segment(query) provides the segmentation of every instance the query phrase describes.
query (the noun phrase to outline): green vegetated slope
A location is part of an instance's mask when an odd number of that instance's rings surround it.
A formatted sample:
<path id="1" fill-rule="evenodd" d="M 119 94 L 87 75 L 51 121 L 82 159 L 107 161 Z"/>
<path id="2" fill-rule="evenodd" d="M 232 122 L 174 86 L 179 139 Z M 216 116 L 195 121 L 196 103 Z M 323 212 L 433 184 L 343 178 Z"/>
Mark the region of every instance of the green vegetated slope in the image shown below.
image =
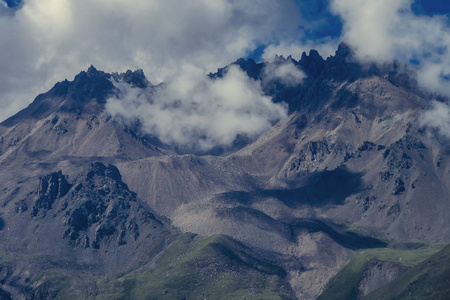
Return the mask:
<path id="1" fill-rule="evenodd" d="M 360 297 L 359 284 L 368 265 L 371 260 L 375 259 L 403 266 L 412 267 L 419 264 L 435 253 L 442 249 L 442 246 L 430 246 L 412 250 L 397 250 L 389 248 L 385 248 L 367 249 L 359 251 L 353 255 L 348 264 L 329 281 L 324 290 L 318 298 L 318 300 L 334 300 L 332 299 L 343 300 L 359 299 Z M 374 299 L 391 299 L 391 298 L 380 297 Z"/>
<path id="2" fill-rule="evenodd" d="M 367 295 L 363 300 L 382 299 L 431 299 L 435 300 L 442 299 L 450 299 L 450 245 L 447 245 L 444 249 L 433 255 L 387 285 Z"/>
<path id="3" fill-rule="evenodd" d="M 100 278 L 87 274 L 75 273 L 59 268 L 52 268 L 43 271 L 29 283 L 27 288 L 22 293 L 26 298 L 37 299 L 188 299 L 296 299 L 294 293 L 285 278 L 286 274 L 281 267 L 257 258 L 253 251 L 241 243 L 228 236 L 218 235 L 203 238 L 192 234 L 184 234 L 167 248 L 167 250 L 155 261 L 129 274 Z"/>
<path id="4" fill-rule="evenodd" d="M 65 272 L 60 270 L 44 271 L 33 281 L 33 284 L 25 288 L 23 295 L 28 299 L 65 299 L 70 300 L 89 299 L 89 294 L 88 290 L 90 285 L 79 276 L 75 276 L 71 274 L 65 274 Z"/>
<path id="5" fill-rule="evenodd" d="M 146 271 L 139 271 L 99 285 L 99 294 L 96 299 L 232 299 L 295 299 L 293 292 L 284 278 L 286 274 L 282 268 L 255 258 L 249 248 L 227 236 L 219 235 L 203 238 L 189 234 L 185 234 L 178 240 L 172 244 L 156 263 L 153 269 Z"/>

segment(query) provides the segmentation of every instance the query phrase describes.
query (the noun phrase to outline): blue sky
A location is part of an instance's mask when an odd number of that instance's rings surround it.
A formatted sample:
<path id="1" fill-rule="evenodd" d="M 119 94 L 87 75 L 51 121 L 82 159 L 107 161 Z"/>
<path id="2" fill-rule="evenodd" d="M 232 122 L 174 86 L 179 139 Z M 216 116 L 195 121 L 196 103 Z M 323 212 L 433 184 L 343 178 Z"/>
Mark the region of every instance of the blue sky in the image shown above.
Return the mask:
<path id="1" fill-rule="evenodd" d="M 450 3 L 449 1 L 441 0 L 417 0 L 413 5 L 413 7 L 416 13 L 424 14 L 428 15 L 441 14 L 449 14 L 450 12 Z"/>
<path id="2" fill-rule="evenodd" d="M 418 68 L 417 78 L 422 85 L 435 92 L 450 95 L 450 91 L 445 80 L 450 74 L 450 2 L 441 0 L 318 0 L 314 1 L 298 0 L 116 0 L 26 0 L 16 8 L 10 8 L 4 0 L 0 0 L 0 41 L 2 49 L 0 56 L 0 121 L 30 103 L 38 93 L 45 92 L 57 81 L 69 79 L 92 64 L 99 69 L 110 72 L 142 68 L 151 82 L 156 83 L 169 80 L 181 72 L 194 69 L 206 74 L 226 65 L 241 57 L 253 57 L 257 60 L 270 61 L 275 54 L 300 58 L 303 51 L 307 52 L 312 48 L 316 49 L 325 57 L 332 56 L 340 42 L 344 41 L 354 48 L 357 58 L 362 62 L 388 63 L 397 60 L 414 63 Z M 10 4 L 18 1 L 8 0 Z"/>
<path id="3" fill-rule="evenodd" d="M 342 22 L 340 17 L 330 11 L 330 4 L 328 0 L 305 1 L 295 0 L 296 4 L 301 13 L 302 19 L 306 21 L 306 23 L 312 23 L 314 26 L 303 25 L 299 27 L 304 30 L 304 36 L 299 36 L 300 39 L 313 41 L 325 38 L 339 38 L 342 33 Z M 417 15 L 429 16 L 442 15 L 450 16 L 450 1 L 440 0 L 416 0 L 411 5 L 412 11 Z M 264 50 L 265 45 L 261 45 L 246 57 L 259 61 Z"/>

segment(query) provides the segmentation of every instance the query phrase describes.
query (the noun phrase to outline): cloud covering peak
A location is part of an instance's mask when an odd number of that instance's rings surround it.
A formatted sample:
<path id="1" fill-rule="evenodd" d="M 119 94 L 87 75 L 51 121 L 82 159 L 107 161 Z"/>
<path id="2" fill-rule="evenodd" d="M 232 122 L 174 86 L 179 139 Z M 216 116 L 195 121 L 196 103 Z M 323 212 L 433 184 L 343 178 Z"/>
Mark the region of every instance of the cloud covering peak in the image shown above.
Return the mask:
<path id="1" fill-rule="evenodd" d="M 239 137 L 254 139 L 263 132 L 271 128 L 274 123 L 287 117 L 287 107 L 282 104 L 276 104 L 272 102 L 270 97 L 265 96 L 259 82 L 248 77 L 238 66 L 231 65 L 223 78 L 213 79 L 203 74 L 202 70 L 191 66 L 185 66 L 178 75 L 163 85 L 144 89 L 132 87 L 127 83 L 112 81 L 119 90 L 119 97 L 109 99 L 106 106 L 107 112 L 113 116 L 122 118 L 127 122 L 133 122 L 137 120 L 142 124 L 142 128 L 146 133 L 156 136 L 163 142 L 176 147 L 183 152 L 207 152 L 218 147 L 227 149 Z"/>
<path id="2" fill-rule="evenodd" d="M 25 0 L 20 9 L 12 9 L 0 4 L 0 35 L 1 39 L 0 70 L 0 121 L 32 101 L 38 93 L 46 91 L 56 82 L 66 78 L 71 78 L 81 70 L 92 64 L 109 73 L 129 69 L 143 69 L 152 82 L 162 82 L 175 74 L 188 63 L 202 70 L 205 74 L 247 55 L 261 44 L 268 44 L 278 39 L 282 39 L 298 32 L 301 18 L 299 11 L 293 0 L 262 0 L 257 2 L 250 0 L 192 0 L 188 1 L 172 0 L 76 0 Z"/>
<path id="3" fill-rule="evenodd" d="M 0 0 L 0 120 L 7 118 L 31 102 L 38 93 L 45 92 L 58 81 L 75 76 L 79 71 L 92 64 L 109 73 L 132 69 L 143 69 L 151 82 L 156 83 L 169 81 L 178 76 L 178 72 L 191 66 L 206 74 L 257 51 L 263 60 L 271 61 L 276 54 L 300 59 L 303 51 L 308 52 L 312 48 L 317 49 L 323 57 L 332 55 L 342 40 L 353 48 L 358 59 L 363 62 L 391 63 L 395 59 L 414 66 L 418 70 L 417 79 L 421 85 L 434 92 L 450 96 L 450 23 L 448 15 L 419 14 L 414 8 L 430 1 L 408 0 L 318 0 L 313 2 L 305 0 L 136 0 L 13 0 L 7 2 L 22 3 L 15 8 L 8 7 L 5 0 Z M 292 78 L 292 85 L 301 80 L 302 74 L 290 66 L 286 65 L 270 73 L 283 75 L 283 79 Z"/>

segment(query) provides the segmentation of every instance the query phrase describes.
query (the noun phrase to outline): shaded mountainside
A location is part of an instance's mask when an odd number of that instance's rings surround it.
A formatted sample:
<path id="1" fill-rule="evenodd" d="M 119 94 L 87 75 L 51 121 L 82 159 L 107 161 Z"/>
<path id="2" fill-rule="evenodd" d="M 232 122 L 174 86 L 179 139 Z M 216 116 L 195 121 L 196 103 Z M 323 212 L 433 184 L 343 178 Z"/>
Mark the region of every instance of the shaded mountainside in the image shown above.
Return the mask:
<path id="1" fill-rule="evenodd" d="M 5 298 L 119 298 L 132 295 L 138 299 L 156 295 L 161 298 L 186 297 L 272 299 L 315 299 L 320 293 L 340 298 L 370 296 L 374 290 L 415 269 L 423 259 L 437 251 L 433 246 L 402 252 L 395 249 L 398 245 L 437 244 L 450 243 L 450 221 L 447 217 L 450 195 L 448 142 L 422 125 L 419 119 L 431 100 L 397 64 L 380 67 L 375 65 L 363 66 L 353 61 L 351 49 L 341 44 L 335 56 L 324 59 L 314 50 L 299 61 L 278 57 L 272 64 L 291 63 L 308 75 L 301 84 L 285 86 L 281 81 L 264 79 L 266 64 L 242 59 L 234 62 L 252 78 L 261 81 L 264 92 L 277 102 L 288 102 L 290 115 L 254 141 L 247 140 L 239 149 L 217 155 L 179 154 L 176 149 L 141 131 L 139 122 L 131 123 L 110 116 L 104 111 L 107 99 L 120 93 L 111 81 L 118 80 L 136 88 L 155 89 L 141 71 L 107 74 L 92 67 L 76 76 L 74 80 L 57 83 L 49 92 L 38 96 L 30 106 L 0 124 L 0 240 L 5 241 L 0 247 L 0 295 Z M 209 75 L 212 79 L 225 75 L 227 67 Z M 345 282 L 346 289 L 335 292 L 336 281 Z"/>

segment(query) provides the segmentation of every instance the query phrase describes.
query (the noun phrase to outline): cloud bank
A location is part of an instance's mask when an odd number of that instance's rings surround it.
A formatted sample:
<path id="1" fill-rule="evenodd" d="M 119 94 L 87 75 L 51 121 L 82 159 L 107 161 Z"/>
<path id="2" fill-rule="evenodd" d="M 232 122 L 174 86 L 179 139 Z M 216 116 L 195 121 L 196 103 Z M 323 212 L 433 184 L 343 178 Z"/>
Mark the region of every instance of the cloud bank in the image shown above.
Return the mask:
<path id="1" fill-rule="evenodd" d="M 189 64 L 201 69 L 206 74 L 247 55 L 259 45 L 277 42 L 298 35 L 301 16 L 294 0 L 261 0 L 256 2 L 252 0 L 128 0 L 26 0 L 18 11 L 8 8 L 0 0 L 0 41 L 1 45 L 0 62 L 0 121 L 32 101 L 38 93 L 47 91 L 55 82 L 72 77 L 92 64 L 105 72 L 123 71 L 127 69 L 143 69 L 153 83 L 165 81 Z"/>
<path id="2" fill-rule="evenodd" d="M 302 83 L 307 76 L 304 72 L 295 65 L 292 60 L 276 60 L 276 59 L 271 62 L 266 64 L 263 71 L 263 81 L 265 85 L 271 82 L 276 81 L 288 87 L 296 86 Z"/>
<path id="3" fill-rule="evenodd" d="M 414 14 L 411 8 L 413 0 L 379 0 L 375 1 L 363 0 L 331 0 L 332 11 L 341 17 L 343 24 L 343 32 L 342 39 L 352 46 L 359 60 L 383 63 L 388 63 L 396 60 L 417 65 L 418 69 L 417 79 L 422 86 L 433 92 L 439 93 L 450 96 L 450 85 L 448 80 L 450 73 L 450 30 L 448 17 L 441 15 L 428 16 Z"/>
<path id="4" fill-rule="evenodd" d="M 284 41 L 280 43 L 276 43 L 268 45 L 264 50 L 262 57 L 265 61 L 271 61 L 275 55 L 281 55 L 285 57 L 292 56 L 295 60 L 300 60 L 303 52 L 309 53 L 310 50 L 313 49 L 317 50 L 322 57 L 326 58 L 335 54 L 335 52 L 338 47 L 340 40 L 334 37 L 327 38 L 322 38 L 318 40 L 313 41 L 309 40 L 303 42 L 298 40 L 296 41 Z"/>
<path id="5" fill-rule="evenodd" d="M 274 104 L 269 97 L 264 95 L 259 81 L 252 80 L 237 66 L 231 66 L 223 78 L 212 79 L 204 75 L 201 69 L 190 66 L 186 66 L 178 75 L 162 86 L 152 87 L 146 89 L 134 88 L 124 82 L 114 82 L 120 93 L 119 97 L 109 99 L 106 106 L 107 112 L 113 116 L 122 118 L 130 122 L 137 120 L 141 122 L 143 130 L 148 133 L 156 136 L 164 142 L 176 146 L 183 151 L 206 152 L 216 147 L 228 148 L 240 135 L 254 139 L 263 132 L 271 128 L 276 121 L 287 118 L 287 108 L 281 104 Z"/>
<path id="6" fill-rule="evenodd" d="M 152 83 L 169 82 L 166 96 L 170 99 L 176 99 L 176 90 L 182 90 L 183 86 L 175 88 L 175 83 L 200 89 L 191 95 L 212 95 L 211 89 L 206 86 L 216 86 L 199 75 L 211 72 L 249 54 L 263 45 L 263 59 L 271 61 L 275 53 L 300 59 L 301 53 L 315 47 L 324 58 L 333 54 L 339 42 L 343 40 L 353 47 L 359 60 L 388 63 L 395 59 L 418 66 L 417 77 L 421 85 L 432 91 L 450 96 L 450 22 L 446 16 L 416 15 L 411 8 L 414 0 L 321 0 L 313 2 L 304 0 L 217 0 L 213 1 L 205 0 L 25 0 L 19 10 L 10 9 L 0 0 L 0 121 L 29 104 L 38 93 L 45 92 L 58 81 L 71 78 L 91 64 L 107 72 L 123 71 L 129 69 L 143 69 Z M 301 71 L 286 65 L 272 70 L 266 74 L 284 80 L 286 85 L 293 85 L 303 80 Z M 225 138 L 226 134 L 208 134 L 205 145 L 216 139 L 222 143 L 231 137 Z M 190 79 L 184 74 L 195 73 L 199 83 L 186 84 Z M 156 129 L 169 140 L 178 140 L 162 129 Z M 189 102 L 191 98 L 181 94 L 178 99 Z M 183 102 L 181 105 L 195 111 L 192 105 Z M 249 89 L 261 99 L 255 87 Z M 136 95 L 140 102 L 149 97 Z M 243 86 L 252 86 L 244 77 Z M 197 124 L 192 120 L 184 124 Z M 265 115 L 265 120 L 272 120 Z"/>
<path id="7" fill-rule="evenodd" d="M 437 131 L 440 136 L 450 139 L 450 107 L 446 104 L 436 101 L 432 101 L 432 107 L 421 115 L 419 120 L 420 126 L 425 127 L 431 128 Z"/>

